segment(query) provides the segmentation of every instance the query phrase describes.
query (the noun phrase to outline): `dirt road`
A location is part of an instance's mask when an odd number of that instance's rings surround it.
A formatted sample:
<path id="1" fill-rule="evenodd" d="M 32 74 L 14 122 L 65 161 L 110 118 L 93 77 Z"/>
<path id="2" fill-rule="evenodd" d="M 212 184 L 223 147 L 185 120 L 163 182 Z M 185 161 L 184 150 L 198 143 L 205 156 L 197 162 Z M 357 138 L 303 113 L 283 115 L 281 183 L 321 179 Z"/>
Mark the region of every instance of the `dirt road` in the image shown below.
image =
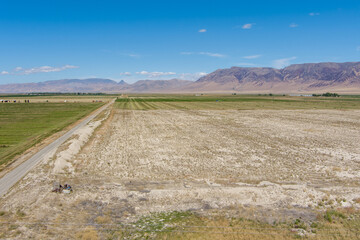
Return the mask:
<path id="1" fill-rule="evenodd" d="M 72 136 L 75 131 L 84 126 L 97 116 L 101 112 L 108 107 L 114 102 L 112 100 L 111 102 L 102 107 L 94 113 L 86 118 L 86 119 L 77 125 L 62 136 L 50 144 L 46 146 L 22 164 L 17 167 L 0 179 L 0 197 L 7 193 L 7 191 L 21 179 L 38 163 L 47 155 L 59 147 L 63 143 Z"/>

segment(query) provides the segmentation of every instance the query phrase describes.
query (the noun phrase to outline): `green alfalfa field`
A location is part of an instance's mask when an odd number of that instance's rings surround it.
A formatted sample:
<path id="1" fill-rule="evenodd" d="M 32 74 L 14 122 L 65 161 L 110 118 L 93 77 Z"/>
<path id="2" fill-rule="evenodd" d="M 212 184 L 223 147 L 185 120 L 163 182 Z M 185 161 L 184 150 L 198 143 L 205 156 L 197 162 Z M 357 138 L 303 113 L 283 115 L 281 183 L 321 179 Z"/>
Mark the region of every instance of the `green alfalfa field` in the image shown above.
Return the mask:
<path id="1" fill-rule="evenodd" d="M 63 129 L 67 126 L 82 118 L 101 106 L 104 102 L 84 103 L 86 102 L 68 103 L 70 102 L 54 103 L 47 102 L 39 103 L 0 103 L 0 170 L 2 170 L 15 159 L 14 158 L 47 137 Z"/>

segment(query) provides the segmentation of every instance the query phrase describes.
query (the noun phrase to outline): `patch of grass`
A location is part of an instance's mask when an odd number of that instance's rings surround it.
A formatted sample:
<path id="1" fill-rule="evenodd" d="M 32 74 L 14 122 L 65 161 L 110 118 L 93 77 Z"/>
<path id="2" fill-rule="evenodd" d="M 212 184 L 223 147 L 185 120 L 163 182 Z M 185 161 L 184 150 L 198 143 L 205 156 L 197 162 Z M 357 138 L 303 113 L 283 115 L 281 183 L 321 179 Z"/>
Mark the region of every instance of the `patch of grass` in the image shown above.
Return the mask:
<path id="1" fill-rule="evenodd" d="M 302 229 L 306 230 L 307 229 L 307 225 L 302 221 L 300 219 L 296 219 L 293 224 L 293 227 L 296 228 Z"/>
<path id="2" fill-rule="evenodd" d="M 271 224 L 254 220 L 250 220 L 238 217 L 226 217 L 225 215 L 209 216 L 205 216 L 190 212 L 180 212 L 154 213 L 148 216 L 144 217 L 133 223 L 133 228 L 121 229 L 121 236 L 125 239 L 292 239 L 296 238 L 323 239 L 358 239 L 360 231 L 360 217 L 358 211 L 349 211 L 345 209 L 340 209 L 336 210 L 330 210 L 325 213 L 325 217 L 321 217 L 316 221 L 310 222 L 306 222 L 300 219 L 290 222 L 277 222 Z M 335 221 L 329 222 L 326 216 L 339 219 L 339 221 Z"/>
<path id="3" fill-rule="evenodd" d="M 332 209 L 333 210 L 327 210 L 324 216 L 324 219 L 328 221 L 329 222 L 333 222 L 334 217 L 336 218 L 340 218 L 345 219 L 345 215 L 342 213 Z"/>
<path id="4" fill-rule="evenodd" d="M 15 224 L 12 224 L 9 226 L 9 230 L 14 230 L 18 228 L 19 226 Z"/>
<path id="5" fill-rule="evenodd" d="M 187 218 L 191 217 L 193 214 L 190 212 L 185 212 L 173 211 L 175 212 L 161 213 L 155 213 L 149 216 L 144 217 L 139 220 L 135 223 L 135 226 L 142 231 L 150 231 L 148 232 L 170 229 L 173 223 L 174 224 L 180 222 Z"/>
<path id="6" fill-rule="evenodd" d="M 104 103 L 22 103 L 2 104 L 0 103 L 0 155 L 0 170 L 1 170 L 14 159 L 15 156 L 20 154 L 29 148 L 33 146 L 52 134 L 61 130 L 65 127 L 85 116 L 102 105 Z"/>
<path id="7" fill-rule="evenodd" d="M 122 236 L 128 239 L 260 239 L 271 239 L 275 236 L 282 238 L 282 237 L 292 233 L 287 229 L 282 229 L 281 225 L 274 226 L 269 224 L 251 220 L 247 220 L 240 218 L 228 218 L 224 216 L 210 217 L 205 217 L 189 211 L 184 212 L 174 211 L 175 212 L 159 213 L 154 213 L 148 216 L 142 218 L 133 224 L 134 229 L 122 230 Z"/>

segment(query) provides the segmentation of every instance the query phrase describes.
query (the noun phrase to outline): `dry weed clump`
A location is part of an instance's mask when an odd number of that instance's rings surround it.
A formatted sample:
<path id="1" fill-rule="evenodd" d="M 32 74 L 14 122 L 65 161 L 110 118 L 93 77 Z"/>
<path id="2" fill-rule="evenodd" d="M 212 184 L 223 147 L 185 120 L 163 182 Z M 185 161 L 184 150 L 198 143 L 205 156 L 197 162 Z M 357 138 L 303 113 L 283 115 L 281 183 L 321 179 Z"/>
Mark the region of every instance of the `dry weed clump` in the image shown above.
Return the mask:
<path id="1" fill-rule="evenodd" d="M 108 224 L 112 222 L 111 218 L 108 216 L 98 216 L 95 220 L 96 223 L 99 224 Z"/>
<path id="2" fill-rule="evenodd" d="M 87 227 L 87 228 L 81 231 L 80 231 L 76 234 L 76 238 L 78 239 L 85 240 L 98 240 L 99 238 L 97 231 L 92 227 Z"/>

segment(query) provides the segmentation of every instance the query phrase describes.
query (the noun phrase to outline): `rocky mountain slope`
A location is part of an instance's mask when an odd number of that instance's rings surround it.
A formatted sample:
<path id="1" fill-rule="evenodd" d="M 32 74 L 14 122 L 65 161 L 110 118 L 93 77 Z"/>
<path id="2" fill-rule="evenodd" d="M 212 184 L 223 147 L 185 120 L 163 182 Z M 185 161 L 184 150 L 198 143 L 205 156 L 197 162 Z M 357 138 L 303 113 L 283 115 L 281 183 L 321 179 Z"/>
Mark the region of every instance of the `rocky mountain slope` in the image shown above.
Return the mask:
<path id="1" fill-rule="evenodd" d="M 194 83 L 183 90 L 186 91 L 222 91 L 257 92 L 279 92 L 283 93 L 294 92 L 314 92 L 328 91 L 351 92 L 360 92 L 360 62 L 349 62 L 347 63 L 318 63 L 294 64 L 282 69 L 268 68 L 251 68 L 233 67 L 229 69 L 219 69 L 201 78 Z"/>

